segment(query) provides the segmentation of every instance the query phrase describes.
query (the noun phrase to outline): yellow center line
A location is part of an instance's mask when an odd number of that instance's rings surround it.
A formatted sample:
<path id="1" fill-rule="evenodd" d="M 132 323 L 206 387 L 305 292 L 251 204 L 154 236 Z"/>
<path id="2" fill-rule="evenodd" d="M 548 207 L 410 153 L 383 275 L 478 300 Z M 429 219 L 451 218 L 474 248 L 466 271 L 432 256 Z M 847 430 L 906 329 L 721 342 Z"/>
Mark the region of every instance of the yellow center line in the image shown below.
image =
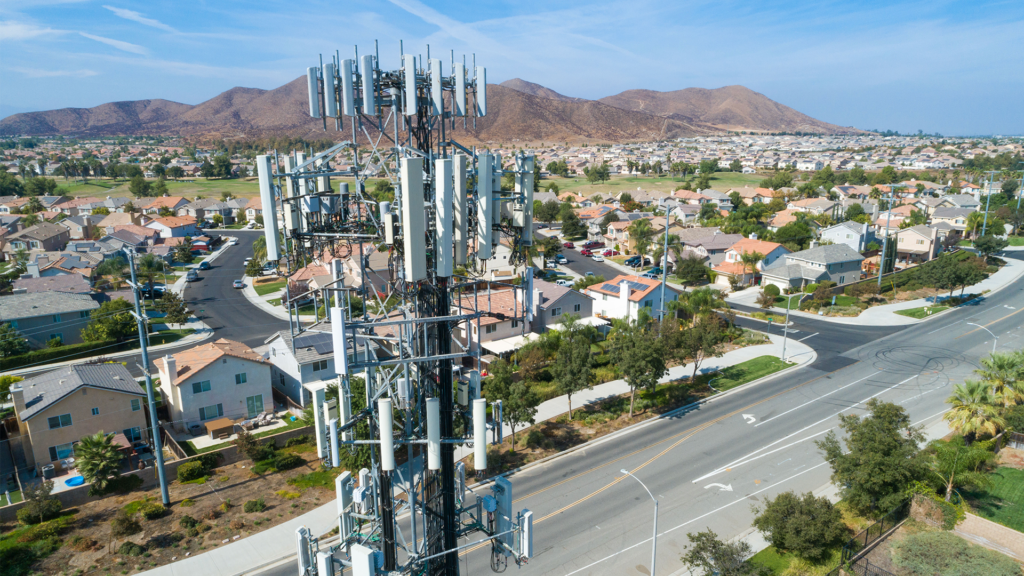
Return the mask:
<path id="1" fill-rule="evenodd" d="M 785 390 L 719 417 L 704 424 L 689 429 L 620 457 L 610 460 L 581 473 L 517 499 L 513 501 L 518 502 L 556 487 L 653 447 L 678 438 L 676 442 L 631 471 L 636 472 L 657 460 L 688 439 L 711 426 L 728 418 L 792 391 L 810 384 L 839 370 L 837 370 Z M 623 480 L 626 476 L 621 476 L 606 485 L 572 503 L 561 508 L 538 519 L 534 520 L 535 525 L 566 511 L 594 497 Z M 490 543 L 485 542 L 459 552 L 460 557 L 484 547 Z"/>
<path id="2" fill-rule="evenodd" d="M 1024 307 L 1003 317 L 997 319 L 989 323 L 984 325 L 986 328 L 991 325 L 1002 321 L 1007 319 L 1020 312 L 1024 312 Z M 983 328 L 978 327 L 956 338 L 957 339 L 967 336 L 979 331 Z"/>

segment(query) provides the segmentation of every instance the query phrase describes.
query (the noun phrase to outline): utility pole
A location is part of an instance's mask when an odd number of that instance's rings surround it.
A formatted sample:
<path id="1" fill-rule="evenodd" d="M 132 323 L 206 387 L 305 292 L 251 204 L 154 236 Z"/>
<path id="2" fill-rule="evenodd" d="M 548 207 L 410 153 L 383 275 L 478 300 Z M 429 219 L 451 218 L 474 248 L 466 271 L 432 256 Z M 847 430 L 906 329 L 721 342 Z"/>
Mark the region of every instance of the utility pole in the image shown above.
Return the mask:
<path id="1" fill-rule="evenodd" d="M 140 289 L 136 279 L 135 258 L 136 254 L 134 250 L 130 250 L 128 258 L 135 305 L 134 315 L 137 321 L 142 361 L 142 368 L 145 376 L 147 397 L 155 458 L 163 505 L 168 508 L 170 504 L 168 489 L 165 475 L 161 437 L 154 396 L 152 377 L 149 369 L 148 344 L 148 333 L 146 319 L 141 310 L 139 294 Z"/>
<path id="2" fill-rule="evenodd" d="M 983 221 L 983 225 L 982 236 L 986 236 L 987 224 L 987 219 L 989 211 L 989 207 L 992 193 L 993 181 L 993 176 L 1000 171 L 988 171 L 989 177 L 989 183 L 986 198 L 986 206 L 985 213 Z"/>
<path id="3" fill-rule="evenodd" d="M 667 306 L 665 298 L 666 293 L 667 273 L 668 230 L 670 222 L 669 217 L 672 210 L 672 206 L 666 208 L 666 223 L 664 232 L 663 253 L 663 259 L 662 268 L 663 276 L 661 286 L 661 292 L 660 296 L 661 302 L 659 321 L 663 320 Z"/>
<path id="4" fill-rule="evenodd" d="M 1018 163 L 1018 165 L 1022 167 L 1020 179 L 1020 183 L 1018 191 L 1018 198 L 1017 209 L 1020 209 L 1022 195 L 1024 195 L 1024 161 Z"/>
<path id="5" fill-rule="evenodd" d="M 878 280 L 878 286 L 881 287 L 881 282 L 884 269 L 887 250 L 888 239 L 890 234 L 890 223 L 892 206 L 894 201 L 894 197 L 896 186 L 892 185 L 890 194 L 885 234 L 883 238 L 883 244 L 882 251 L 880 255 L 880 262 Z"/>

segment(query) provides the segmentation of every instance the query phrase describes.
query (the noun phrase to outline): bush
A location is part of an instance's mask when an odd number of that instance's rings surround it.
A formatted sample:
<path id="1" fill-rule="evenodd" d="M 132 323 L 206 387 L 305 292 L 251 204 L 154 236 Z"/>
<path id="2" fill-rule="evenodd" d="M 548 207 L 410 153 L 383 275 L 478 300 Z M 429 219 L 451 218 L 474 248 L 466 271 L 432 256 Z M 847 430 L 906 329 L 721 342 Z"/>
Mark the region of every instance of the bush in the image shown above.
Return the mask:
<path id="1" fill-rule="evenodd" d="M 139 512 L 145 520 L 153 520 L 164 516 L 168 510 L 163 505 L 156 503 L 148 503 L 139 508 Z"/>
<path id="2" fill-rule="evenodd" d="M 193 506 L 195 505 L 195 501 L 189 498 L 185 498 L 187 499 L 182 500 L 179 505 L 184 508 Z"/>
<path id="3" fill-rule="evenodd" d="M 193 526 L 186 529 L 185 533 L 187 537 L 193 538 L 198 537 L 200 533 L 197 527 Z"/>
<path id="4" fill-rule="evenodd" d="M 183 515 L 179 520 L 179 526 L 185 529 L 194 528 L 199 522 L 194 518 L 188 515 Z"/>
<path id="5" fill-rule="evenodd" d="M 257 445 L 245 454 L 254 462 L 260 462 L 273 459 L 276 454 L 276 446 L 272 443 L 263 443 Z"/>
<path id="6" fill-rule="evenodd" d="M 143 546 L 130 542 L 124 542 L 119 546 L 117 553 L 121 555 L 137 557 L 142 555 L 147 550 Z"/>
<path id="7" fill-rule="evenodd" d="M 1024 404 L 1018 404 L 1006 410 L 1004 417 L 1006 421 L 1006 429 L 1019 433 L 1024 431 Z"/>
<path id="8" fill-rule="evenodd" d="M 264 500 L 261 496 L 260 498 L 253 500 L 249 500 L 244 504 L 243 509 L 245 513 L 258 513 L 263 511 L 267 508 Z"/>
<path id="9" fill-rule="evenodd" d="M 97 489 L 95 485 L 91 486 L 89 492 L 89 496 L 103 496 L 111 494 L 126 494 L 132 491 L 139 489 L 144 482 L 141 476 L 134 474 L 125 474 L 108 480 L 106 486 L 101 490 Z"/>
<path id="10" fill-rule="evenodd" d="M 763 291 L 771 296 L 776 297 L 780 296 L 781 292 L 778 286 L 772 284 L 768 284 L 763 287 Z"/>
<path id="11" fill-rule="evenodd" d="M 51 498 L 42 504 L 43 510 L 43 521 L 47 521 L 57 517 L 62 510 L 62 504 L 57 498 Z M 28 505 L 18 510 L 17 515 L 19 522 L 25 525 L 32 525 L 40 523 L 40 517 L 38 511 L 32 510 Z"/>
<path id="12" fill-rule="evenodd" d="M 232 519 L 229 525 L 232 529 L 237 530 L 244 528 L 244 523 L 245 522 L 240 519 Z"/>
<path id="13" fill-rule="evenodd" d="M 115 538 L 120 538 L 129 536 L 137 533 L 142 530 L 141 524 L 137 520 L 134 515 L 128 513 L 123 510 L 119 510 L 111 521 L 111 535 Z"/>
<path id="14" fill-rule="evenodd" d="M 220 506 L 220 510 L 225 513 L 226 513 L 233 507 L 231 503 L 230 504 L 230 499 L 226 499 Z"/>
<path id="15" fill-rule="evenodd" d="M 273 466 L 279 471 L 292 469 L 304 464 L 304 460 L 300 457 L 294 454 L 288 453 L 278 455 L 273 458 Z"/>
<path id="16" fill-rule="evenodd" d="M 792 491 L 779 494 L 774 500 L 766 500 L 763 509 L 755 509 L 756 517 L 752 525 L 763 534 L 768 542 L 781 550 L 790 551 L 803 558 L 812 561 L 822 561 L 829 553 L 829 548 L 847 535 L 841 512 L 837 509 L 825 498 L 816 498 L 809 492 L 800 497 Z"/>
<path id="17" fill-rule="evenodd" d="M 218 463 L 223 457 L 223 454 L 212 452 L 210 453 L 202 454 L 192 459 L 193 462 L 200 462 L 207 471 L 211 470 L 216 467 Z"/>
<path id="18" fill-rule="evenodd" d="M 538 429 L 530 429 L 526 435 L 524 441 L 523 441 L 527 447 L 534 448 L 544 445 L 545 436 Z"/>
<path id="19" fill-rule="evenodd" d="M 201 517 L 203 520 L 212 521 L 216 520 L 220 516 L 220 512 L 216 509 L 210 509 L 203 513 Z"/>
<path id="20" fill-rule="evenodd" d="M 804 292 L 807 294 L 813 294 L 818 287 L 819 285 L 816 283 L 811 283 L 806 286 Z"/>
<path id="21" fill-rule="evenodd" d="M 285 443 L 285 447 L 290 447 L 298 445 L 304 445 L 313 443 L 313 438 L 310 434 L 306 434 L 298 436 L 288 439 Z"/>
<path id="22" fill-rule="evenodd" d="M 177 469 L 177 478 L 179 482 L 184 482 L 196 480 L 207 475 L 207 469 L 202 462 L 193 460 L 180 465 Z"/>
<path id="23" fill-rule="evenodd" d="M 70 538 L 67 543 L 67 547 L 78 552 L 84 552 L 92 550 L 98 546 L 98 542 L 91 538 L 75 535 Z"/>
<path id="24" fill-rule="evenodd" d="M 955 535 L 947 532 L 922 532 L 908 535 L 892 544 L 892 559 L 895 566 L 902 569 L 898 573 L 910 576 L 950 576 L 964 574 L 984 574 L 988 576 L 1019 576 L 1021 572 L 1020 566 L 1012 559 L 979 546 L 972 545 Z"/>

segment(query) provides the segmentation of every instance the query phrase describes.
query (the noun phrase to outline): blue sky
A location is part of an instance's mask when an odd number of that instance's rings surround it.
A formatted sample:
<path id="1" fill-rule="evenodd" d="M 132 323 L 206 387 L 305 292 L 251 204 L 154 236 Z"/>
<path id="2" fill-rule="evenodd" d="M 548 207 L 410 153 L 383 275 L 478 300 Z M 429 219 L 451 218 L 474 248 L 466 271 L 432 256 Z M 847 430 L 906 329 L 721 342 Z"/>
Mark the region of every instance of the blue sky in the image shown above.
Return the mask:
<path id="1" fill-rule="evenodd" d="M 346 58 L 357 44 L 366 53 L 379 38 L 382 66 L 398 67 L 398 39 L 404 40 L 407 52 L 440 54 L 477 55 L 493 83 L 520 76 L 571 96 L 598 98 L 633 88 L 668 90 L 741 84 L 820 120 L 863 128 L 937 131 L 947 134 L 1024 134 L 1024 1 L 749 1 L 711 0 L 658 2 L 501 0 L 490 2 L 425 2 L 421 0 L 302 2 L 261 1 L 129 2 L 122 0 L 0 0 L 0 114 L 65 107 L 88 107 L 111 101 L 162 98 L 194 105 L 236 85 L 272 89 L 301 75 L 321 54 L 340 50 Z"/>

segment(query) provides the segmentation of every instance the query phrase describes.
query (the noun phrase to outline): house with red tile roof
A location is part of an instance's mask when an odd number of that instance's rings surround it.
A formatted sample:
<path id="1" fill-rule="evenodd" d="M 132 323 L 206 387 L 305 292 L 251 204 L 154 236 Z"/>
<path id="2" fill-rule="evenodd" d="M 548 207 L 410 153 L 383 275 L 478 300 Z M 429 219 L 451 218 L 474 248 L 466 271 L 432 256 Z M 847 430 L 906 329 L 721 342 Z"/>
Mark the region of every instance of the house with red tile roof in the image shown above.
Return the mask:
<path id="1" fill-rule="evenodd" d="M 608 281 L 598 283 L 587 288 L 584 293 L 592 299 L 594 315 L 605 318 L 615 318 L 637 320 L 640 309 L 646 309 L 647 313 L 655 318 L 664 307 L 661 298 L 661 281 L 633 275 L 620 275 Z M 665 300 L 669 302 L 677 300 L 679 291 L 667 285 L 665 289 Z"/>
<path id="2" fill-rule="evenodd" d="M 195 218 L 186 216 L 171 216 L 156 218 L 144 226 L 158 231 L 161 238 L 181 237 L 188 236 L 195 237 L 201 233 L 199 229 Z"/>
<path id="3" fill-rule="evenodd" d="M 749 285 L 756 283 L 760 270 L 774 262 L 791 251 L 778 243 L 765 241 L 754 238 L 745 238 L 733 244 L 726 252 L 724 260 L 712 269 L 718 273 L 716 283 L 727 286 L 732 284 Z M 763 255 L 762 259 L 757 262 L 753 270 L 743 262 L 742 255 L 752 253 L 759 253 Z"/>
<path id="4" fill-rule="evenodd" d="M 167 196 L 163 197 L 155 198 L 150 202 L 139 207 L 144 214 L 158 214 L 161 208 L 167 208 L 175 213 L 189 204 L 189 200 L 183 197 L 177 196 Z"/>

